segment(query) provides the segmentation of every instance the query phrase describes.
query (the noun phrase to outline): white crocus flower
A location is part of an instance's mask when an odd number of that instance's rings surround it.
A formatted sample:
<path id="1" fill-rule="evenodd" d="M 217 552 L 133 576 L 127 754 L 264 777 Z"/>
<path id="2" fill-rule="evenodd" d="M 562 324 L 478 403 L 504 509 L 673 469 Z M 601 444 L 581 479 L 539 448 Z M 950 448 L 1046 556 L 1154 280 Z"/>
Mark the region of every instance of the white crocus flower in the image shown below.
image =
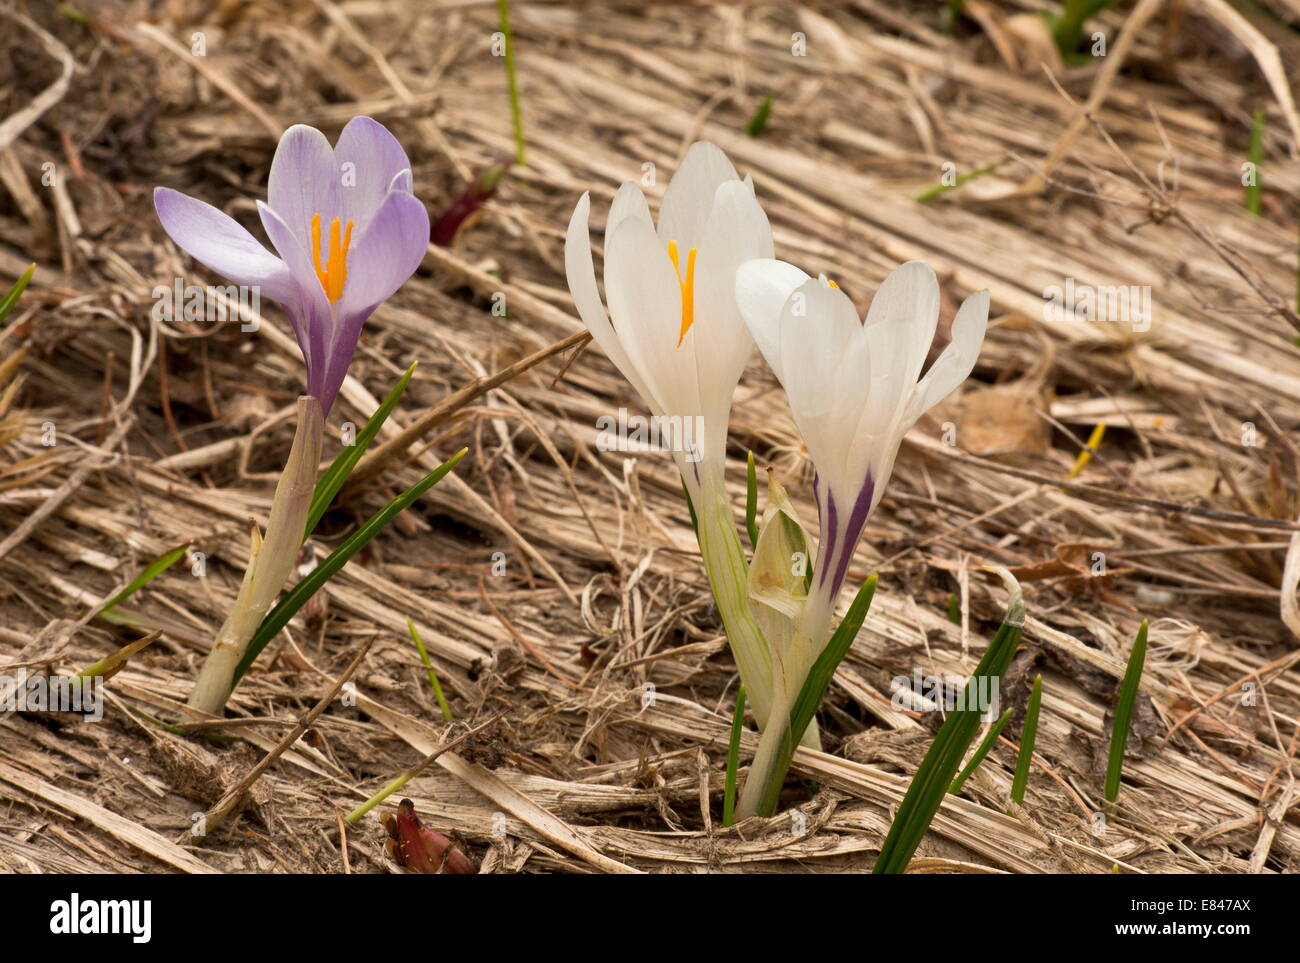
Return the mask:
<path id="1" fill-rule="evenodd" d="M 754 344 L 735 302 L 735 276 L 742 262 L 773 256 L 772 232 L 749 179 L 741 180 L 721 149 L 700 141 L 691 147 L 664 194 L 657 229 L 641 189 L 627 182 L 617 192 L 607 218 L 604 249 L 604 304 L 597 287 L 588 226 L 591 199 L 584 193 L 569 223 L 564 252 L 568 282 L 577 310 L 596 341 L 663 424 L 691 426 L 676 436 L 690 441 L 673 452 L 695 511 L 701 552 L 736 661 L 760 725 L 765 724 L 771 700 L 771 661 L 767 646 L 746 605 L 746 562 L 736 532 L 734 515 L 723 484 L 727 429 L 734 391 Z"/>
<path id="2" fill-rule="evenodd" d="M 902 438 L 925 411 L 937 404 L 968 377 L 978 356 L 987 325 L 989 292 L 976 292 L 962 304 L 953 322 L 951 343 L 921 377 L 936 330 L 940 303 L 939 283 L 931 267 L 917 260 L 902 265 L 887 277 L 872 302 L 864 325 L 851 300 L 826 277 L 813 278 L 786 262 L 758 258 L 741 266 L 736 279 L 737 304 L 765 359 L 783 385 L 794 418 L 816 471 L 814 486 L 820 520 L 818 559 L 800 629 L 775 666 L 776 711 L 785 714 L 825 645 L 836 600 L 867 519 L 880 500 L 893 469 Z M 754 812 L 755 794 L 780 744 L 775 725 L 761 743 L 740 808 L 742 816 Z"/>
<path id="3" fill-rule="evenodd" d="M 735 271 L 747 260 L 773 256 L 773 241 L 767 218 L 757 202 L 751 179 L 741 180 L 724 153 L 709 142 L 694 143 L 665 191 L 657 230 L 642 190 L 633 182 L 620 186 L 607 217 L 604 251 L 604 278 L 609 317 L 597 289 L 588 228 L 590 197 L 584 193 L 570 221 L 565 246 L 566 271 L 575 306 L 596 341 L 658 417 L 699 420 L 703 435 L 691 437 L 698 450 L 673 452 L 690 489 L 702 485 L 706 471 L 721 472 L 733 393 L 754 345 L 734 300 Z"/>

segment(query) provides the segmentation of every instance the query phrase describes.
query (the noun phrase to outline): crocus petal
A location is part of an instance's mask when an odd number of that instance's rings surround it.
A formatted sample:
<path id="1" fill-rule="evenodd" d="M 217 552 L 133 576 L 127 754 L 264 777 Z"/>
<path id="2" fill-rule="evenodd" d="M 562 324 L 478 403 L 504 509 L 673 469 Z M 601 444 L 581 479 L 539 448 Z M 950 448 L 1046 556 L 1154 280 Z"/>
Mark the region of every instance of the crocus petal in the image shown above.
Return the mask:
<path id="1" fill-rule="evenodd" d="M 701 141 L 692 145 L 667 187 L 660 209 L 658 232 L 664 246 L 671 240 L 675 240 L 683 252 L 698 246 L 719 186 L 728 180 L 738 180 L 737 172 L 725 154 L 712 143 Z"/>
<path id="2" fill-rule="evenodd" d="M 768 258 L 746 261 L 738 270 L 735 283 L 737 304 L 750 332 L 764 358 L 779 380 L 784 382 L 785 378 L 781 364 L 780 348 L 780 325 L 783 309 L 793 293 L 810 278 L 804 271 L 786 262 Z"/>
<path id="3" fill-rule="evenodd" d="M 653 229 L 654 225 L 644 193 L 634 182 L 624 182 L 616 193 L 610 208 L 606 223 L 604 243 L 607 248 L 614 229 L 628 217 L 636 217 L 642 219 Z"/>
<path id="4" fill-rule="evenodd" d="M 888 371 L 890 379 L 897 382 L 898 390 L 915 385 L 936 332 L 940 301 L 937 276 L 928 264 L 919 260 L 904 263 L 887 276 L 872 301 L 866 320 L 877 358 L 882 355 L 891 362 Z"/>
<path id="5" fill-rule="evenodd" d="M 335 160 L 334 152 L 324 134 L 314 128 L 304 125 L 293 125 L 281 137 L 271 164 L 268 186 L 268 204 L 305 244 L 310 243 L 312 218 L 319 213 L 325 226 L 342 213 L 341 174 Z"/>
<path id="6" fill-rule="evenodd" d="M 154 192 L 155 207 L 161 223 L 172 240 L 192 257 L 236 285 L 259 288 L 261 294 L 282 304 L 290 303 L 297 297 L 287 264 L 272 254 L 236 221 L 211 205 L 171 189 L 159 187 Z"/>
<path id="7" fill-rule="evenodd" d="M 347 258 L 347 280 L 337 307 L 342 318 L 361 312 L 368 314 L 380 303 L 390 297 L 419 267 L 429 243 L 429 218 L 423 204 L 411 194 L 393 192 L 385 197 L 363 234 L 353 242 Z"/>
<path id="8" fill-rule="evenodd" d="M 398 175 L 406 173 L 403 190 L 410 194 L 410 163 L 405 152 L 397 140 L 386 127 L 367 116 L 356 116 L 346 125 L 340 135 L 333 152 L 334 163 L 340 174 L 343 222 L 354 221 L 354 237 L 363 232 L 384 201 Z"/>
<path id="9" fill-rule="evenodd" d="M 735 278 L 740 265 L 756 258 L 770 257 L 773 252 L 772 233 L 766 217 L 749 188 L 736 179 L 719 185 L 709 218 L 704 228 L 698 253 L 694 279 L 694 322 L 687 336 L 695 339 L 698 376 L 707 415 L 720 422 L 724 431 L 736 385 L 753 350 L 753 340 L 737 306 Z"/>
<path id="10" fill-rule="evenodd" d="M 328 344 L 332 340 L 333 312 L 318 278 L 306 245 L 282 218 L 265 203 L 258 201 L 258 209 L 264 229 L 287 265 L 294 281 L 297 294 L 294 307 L 286 306 L 308 370 L 309 387 L 326 361 Z M 320 396 L 316 394 L 328 415 L 328 407 Z"/>
<path id="11" fill-rule="evenodd" d="M 413 179 L 411 170 L 407 168 L 396 173 L 389 184 L 388 192 L 398 191 L 408 193 L 413 193 Z"/>
<path id="12" fill-rule="evenodd" d="M 678 348 L 681 331 L 681 295 L 677 274 L 659 237 L 639 218 L 625 218 L 614 231 L 605 254 L 605 288 L 613 324 L 629 357 L 635 362 L 647 386 L 668 415 L 702 415 L 693 344 L 689 339 Z"/>
<path id="13" fill-rule="evenodd" d="M 906 420 L 909 427 L 925 412 L 943 399 L 969 376 L 978 357 L 986 332 L 989 309 L 989 292 L 985 290 L 970 295 L 961 305 L 953 321 L 950 343 L 918 384 L 909 405 Z"/>
<path id="14" fill-rule="evenodd" d="M 780 364 L 787 377 L 783 382 L 792 412 L 811 456 L 824 478 L 837 482 L 844 476 L 844 456 L 853 427 L 861 410 L 863 393 L 860 380 L 838 380 L 844 350 L 859 331 L 860 325 L 853 303 L 843 292 L 818 279 L 811 279 L 800 285 L 783 307 L 780 322 Z M 864 371 L 860 378 L 869 380 Z"/>
<path id="15" fill-rule="evenodd" d="M 591 250 L 589 227 L 590 195 L 584 192 L 575 208 L 567 229 L 565 244 L 565 266 L 569 288 L 580 317 L 596 341 L 612 362 L 632 385 L 653 413 L 662 414 L 658 401 L 648 387 L 637 366 L 628 355 L 609 320 L 597 286 Z"/>

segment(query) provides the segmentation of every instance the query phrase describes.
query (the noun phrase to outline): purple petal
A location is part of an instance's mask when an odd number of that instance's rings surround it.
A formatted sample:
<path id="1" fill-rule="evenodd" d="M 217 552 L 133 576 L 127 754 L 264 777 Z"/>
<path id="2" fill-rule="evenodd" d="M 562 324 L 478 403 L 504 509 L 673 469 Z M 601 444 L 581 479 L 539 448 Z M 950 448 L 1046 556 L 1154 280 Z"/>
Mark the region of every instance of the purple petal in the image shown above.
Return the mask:
<path id="1" fill-rule="evenodd" d="M 271 165 L 268 187 L 268 204 L 306 245 L 310 243 L 312 218 L 318 214 L 326 228 L 334 218 L 342 214 L 342 178 L 333 150 L 325 136 L 319 130 L 303 125 L 293 125 L 281 137 Z"/>
<path id="2" fill-rule="evenodd" d="M 282 256 L 294 283 L 296 297 L 293 308 L 288 311 L 295 328 L 295 333 L 307 365 L 309 386 L 326 364 L 328 348 L 334 333 L 333 311 L 317 276 L 307 246 L 299 240 L 282 217 L 264 203 L 258 202 L 258 208 L 264 229 Z M 317 395 L 327 415 L 328 409 L 324 399 Z"/>
<path id="3" fill-rule="evenodd" d="M 404 150 L 394 136 L 382 125 L 367 116 L 359 116 L 352 119 L 343 130 L 334 149 L 334 160 L 342 173 L 341 190 L 343 219 L 355 222 L 355 236 L 362 233 L 381 206 L 395 181 L 405 172 L 401 188 L 409 194 L 411 190 L 410 163 Z"/>
<path id="4" fill-rule="evenodd" d="M 230 217 L 209 204 L 170 189 L 159 187 L 154 192 L 155 207 L 162 226 L 175 243 L 198 261 L 235 284 L 260 288 L 260 293 L 282 304 L 293 303 L 296 293 L 287 264 L 269 252 L 245 229 Z"/>
<path id="5" fill-rule="evenodd" d="M 340 316 L 344 318 L 369 314 L 379 304 L 391 296 L 419 267 L 429 243 L 429 218 L 423 204 L 411 194 L 393 192 L 387 195 L 363 235 L 353 242 L 347 258 L 347 280 L 338 307 Z"/>
<path id="6" fill-rule="evenodd" d="M 326 307 L 314 301 L 307 311 L 303 323 L 312 341 L 313 358 L 307 360 L 308 376 L 308 393 L 320 400 L 323 416 L 327 417 L 348 370 L 364 316 L 357 320 L 349 344 L 343 325 L 326 302 Z"/>

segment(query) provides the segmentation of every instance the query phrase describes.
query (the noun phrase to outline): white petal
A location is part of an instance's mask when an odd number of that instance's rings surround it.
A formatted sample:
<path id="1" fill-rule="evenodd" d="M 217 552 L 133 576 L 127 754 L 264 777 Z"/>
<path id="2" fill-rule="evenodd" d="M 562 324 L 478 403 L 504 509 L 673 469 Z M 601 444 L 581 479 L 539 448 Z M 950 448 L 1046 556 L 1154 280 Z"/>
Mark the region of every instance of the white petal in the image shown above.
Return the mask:
<path id="1" fill-rule="evenodd" d="M 784 306 L 780 321 L 779 354 L 784 386 L 794 418 L 819 472 L 828 479 L 838 479 L 844 476 L 847 453 L 869 382 L 869 373 L 853 371 L 842 377 L 841 362 L 856 340 L 861 327 L 852 301 L 841 291 L 817 279 L 810 279 L 798 287 Z"/>
<path id="2" fill-rule="evenodd" d="M 906 420 L 908 428 L 926 411 L 941 401 L 968 377 L 978 357 L 986 332 L 989 308 L 989 293 L 985 290 L 970 295 L 959 308 L 952 325 L 951 342 L 933 364 L 919 383 L 909 404 Z"/>
<path id="3" fill-rule="evenodd" d="M 614 327 L 628 355 L 636 362 L 647 387 L 667 415 L 694 415 L 702 413 L 693 339 L 681 339 L 681 292 L 676 272 L 661 241 L 646 223 L 638 218 L 625 218 L 612 233 L 605 257 L 605 290 Z"/>
<path id="4" fill-rule="evenodd" d="M 873 356 L 878 357 L 882 354 L 891 359 L 890 377 L 898 380 L 898 390 L 914 385 L 920 374 L 936 331 L 940 302 L 938 280 L 932 268 L 923 261 L 909 261 L 889 274 L 874 297 L 868 312 L 866 325 L 876 346 Z"/>
<path id="5" fill-rule="evenodd" d="M 577 205 L 568 226 L 565 245 L 565 266 L 570 291 L 581 318 L 597 343 L 652 410 L 656 408 L 657 402 L 609 321 L 597 287 L 590 245 L 589 223 L 590 195 L 584 193 Z"/>
<path id="6" fill-rule="evenodd" d="M 780 381 L 784 382 L 780 352 L 780 327 L 783 309 L 793 292 L 811 278 L 804 271 L 789 263 L 768 258 L 760 258 L 743 263 L 738 270 L 735 283 L 738 308 L 761 353 Z"/>
<path id="7" fill-rule="evenodd" d="M 633 182 L 624 182 L 616 193 L 611 205 L 606 222 L 604 242 L 607 248 L 614 229 L 627 217 L 637 217 L 643 219 L 653 230 L 653 222 L 645 196 L 639 186 Z"/>
<path id="8" fill-rule="evenodd" d="M 660 210 L 658 233 L 664 245 L 671 240 L 676 240 L 683 252 L 698 246 L 719 186 L 729 180 L 738 180 L 735 168 L 720 149 L 707 141 L 699 141 L 691 147 L 667 187 Z"/>
<path id="9" fill-rule="evenodd" d="M 718 412 L 724 423 L 730 410 L 731 399 L 754 343 L 737 306 L 735 290 L 736 273 L 741 264 L 756 258 L 770 257 L 773 252 L 771 230 L 765 215 L 749 190 L 741 181 L 729 181 L 720 186 L 697 253 L 693 287 L 694 299 L 693 324 L 687 337 L 695 339 L 702 396 L 707 408 Z"/>

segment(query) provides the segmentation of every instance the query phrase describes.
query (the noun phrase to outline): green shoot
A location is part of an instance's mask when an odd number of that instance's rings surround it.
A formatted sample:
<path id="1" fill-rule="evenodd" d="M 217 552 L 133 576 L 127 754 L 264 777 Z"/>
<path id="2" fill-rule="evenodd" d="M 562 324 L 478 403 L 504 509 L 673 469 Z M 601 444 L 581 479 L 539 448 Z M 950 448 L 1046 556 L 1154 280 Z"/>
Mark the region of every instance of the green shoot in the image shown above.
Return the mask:
<path id="1" fill-rule="evenodd" d="M 723 827 L 730 827 L 734 821 L 740 741 L 744 726 L 745 690 L 742 683 L 738 688 L 729 742 L 724 788 Z"/>
<path id="2" fill-rule="evenodd" d="M 774 96 L 769 93 L 765 97 L 746 125 L 744 131 L 747 136 L 756 139 L 762 135 L 767 126 L 774 101 Z"/>
<path id="3" fill-rule="evenodd" d="M 1260 216 L 1262 211 L 1262 182 L 1263 140 L 1265 120 L 1265 111 L 1257 109 L 1254 113 L 1250 137 L 1248 159 L 1250 166 L 1250 179 L 1246 187 L 1245 205 L 1248 212 L 1255 216 Z"/>
<path id="4" fill-rule="evenodd" d="M 1064 8 L 1059 17 L 1044 13 L 1052 32 L 1053 38 L 1062 55 L 1069 59 L 1076 54 L 1081 43 L 1083 31 L 1086 21 L 1112 6 L 1116 0 L 1064 0 Z"/>
<path id="5" fill-rule="evenodd" d="M 408 616 L 407 621 L 408 630 L 420 656 L 422 662 L 426 668 L 429 681 L 434 693 L 436 701 L 442 713 L 444 720 L 449 723 L 453 721 L 452 713 L 445 696 L 438 676 L 414 622 Z"/>
<path id="6" fill-rule="evenodd" d="M 83 678 L 106 677 L 127 661 L 132 656 L 158 640 L 162 634 L 161 629 L 155 631 L 121 648 L 109 656 L 92 664 L 81 671 L 78 675 Z"/>
<path id="7" fill-rule="evenodd" d="M 986 175 L 995 171 L 1001 166 L 1001 162 L 995 162 L 957 176 L 951 184 L 940 183 L 925 189 L 916 196 L 915 200 L 920 203 L 927 203 L 950 191 L 956 190 L 971 180 Z"/>
<path id="8" fill-rule="evenodd" d="M 354 555 L 359 551 L 398 514 L 410 505 L 451 471 L 468 450 L 463 448 L 414 486 L 401 494 L 369 519 L 340 545 L 322 562 L 280 599 L 263 620 L 248 646 L 232 678 L 232 688 L 242 677 L 268 643 L 293 617 L 302 606 Z"/>
<path id="9" fill-rule="evenodd" d="M 1028 780 L 1036 738 L 1042 693 L 1042 678 L 1040 673 L 1035 678 L 1026 711 L 1021 737 L 1016 769 L 1011 790 L 1011 797 L 1017 805 L 1022 804 Z"/>
<path id="10" fill-rule="evenodd" d="M 1148 623 L 1145 619 L 1141 624 L 1132 648 L 1125 675 L 1121 684 L 1113 718 L 1111 742 L 1104 792 L 1107 803 L 1115 803 L 1118 797 L 1122 772 L 1125 748 L 1138 692 L 1147 649 Z"/>
<path id="11" fill-rule="evenodd" d="M 32 263 L 0 300 L 0 322 L 2 322 L 10 312 L 29 283 L 36 269 L 36 264 Z"/>
<path id="12" fill-rule="evenodd" d="M 108 617 L 112 622 L 111 613 L 115 607 L 142 588 L 186 554 L 188 546 L 182 545 L 168 552 L 151 562 L 122 589 L 104 604 L 96 613 L 96 617 Z"/>
<path id="13" fill-rule="evenodd" d="M 981 711 L 978 706 L 981 680 L 990 679 L 996 686 L 1009 666 L 1018 645 L 1024 621 L 1024 607 L 1022 594 L 1016 579 L 1003 569 L 994 569 L 1007 584 L 1011 592 L 1007 614 L 964 690 L 961 709 L 949 713 L 913 779 L 900 805 L 873 870 L 877 874 L 895 874 L 904 872 L 942 803 L 980 724 Z"/>
<path id="14" fill-rule="evenodd" d="M 521 166 L 525 165 L 526 142 L 523 129 L 521 105 L 514 54 L 514 42 L 509 20 L 509 9 L 508 0 L 498 0 L 497 4 L 500 29 L 505 41 L 504 58 L 508 82 L 512 124 L 516 148 L 516 162 Z"/>
<path id="15" fill-rule="evenodd" d="M 879 578 L 873 574 L 863 584 L 845 616 L 812 667 L 791 709 L 788 729 L 784 733 L 767 781 L 763 786 L 757 810 L 757 815 L 770 816 L 774 813 L 794 752 L 820 705 L 835 672 L 855 640 L 869 610 Z M 776 725 L 774 718 L 768 725 Z M 755 778 L 752 768 L 750 778 Z"/>
<path id="16" fill-rule="evenodd" d="M 309 510 L 304 539 L 309 537 L 378 432 L 386 421 L 409 384 L 419 362 L 411 365 L 379 406 L 350 446 L 345 446 L 317 483 Z"/>
<path id="17" fill-rule="evenodd" d="M 978 768 L 990 751 L 1011 717 L 1012 709 L 1007 709 L 1002 714 L 992 725 L 985 737 L 967 765 L 950 786 L 948 792 L 954 795 L 959 793 L 964 784 Z"/>

